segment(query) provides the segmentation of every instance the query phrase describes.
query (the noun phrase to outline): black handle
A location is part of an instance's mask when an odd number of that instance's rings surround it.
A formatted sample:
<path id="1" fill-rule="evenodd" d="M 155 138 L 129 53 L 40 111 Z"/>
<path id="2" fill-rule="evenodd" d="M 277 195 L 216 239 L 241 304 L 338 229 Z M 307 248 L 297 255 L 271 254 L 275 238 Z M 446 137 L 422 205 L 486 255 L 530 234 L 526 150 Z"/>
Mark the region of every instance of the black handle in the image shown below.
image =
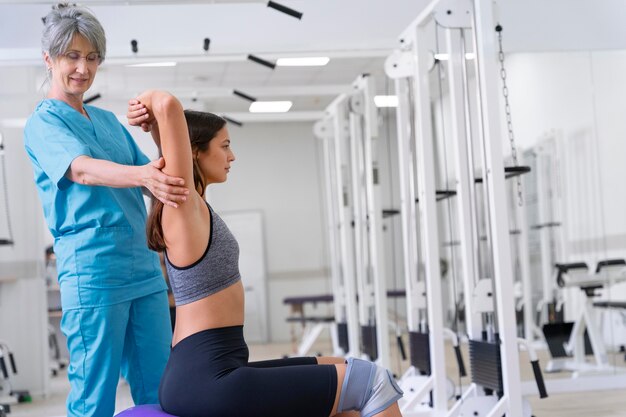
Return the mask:
<path id="1" fill-rule="evenodd" d="M 407 359 L 404 344 L 401 335 L 398 335 L 397 337 L 397 341 L 398 347 L 403 361 Z"/>
<path id="2" fill-rule="evenodd" d="M 537 386 L 539 392 L 540 398 L 547 398 L 548 396 L 545 385 L 543 377 L 540 366 L 539 367 L 539 362 L 540 361 L 536 360 L 535 361 L 531 361 L 531 363 Z"/>
<path id="3" fill-rule="evenodd" d="M 12 352 L 9 352 L 9 358 L 12 370 L 14 374 L 17 374 L 17 370 L 13 354 Z"/>
<path id="4" fill-rule="evenodd" d="M 3 377 L 4 379 L 8 379 L 9 376 L 7 370 L 5 361 L 3 356 L 0 356 L 0 370 L 2 371 Z"/>
<path id="5" fill-rule="evenodd" d="M 604 267 L 617 266 L 626 266 L 626 261 L 623 259 L 607 259 L 601 261 L 597 263 L 596 273 L 599 273 Z"/>
<path id="6" fill-rule="evenodd" d="M 454 350 L 456 355 L 457 362 L 459 367 L 460 376 L 463 377 L 467 376 L 466 370 L 461 352 L 460 347 L 460 346 L 456 345 L 458 346 L 454 346 Z"/>

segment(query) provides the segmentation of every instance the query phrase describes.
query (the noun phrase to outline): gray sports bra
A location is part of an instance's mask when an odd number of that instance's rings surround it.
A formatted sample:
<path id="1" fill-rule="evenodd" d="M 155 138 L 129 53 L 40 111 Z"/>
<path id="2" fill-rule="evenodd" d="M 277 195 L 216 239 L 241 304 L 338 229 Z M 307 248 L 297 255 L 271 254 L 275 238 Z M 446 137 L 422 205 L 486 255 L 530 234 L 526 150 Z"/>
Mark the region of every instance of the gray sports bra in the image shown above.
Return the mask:
<path id="1" fill-rule="evenodd" d="M 238 243 L 224 222 L 208 204 L 211 222 L 211 231 L 207 247 L 202 257 L 191 265 L 184 267 L 178 267 L 170 263 L 165 250 L 165 262 L 169 280 L 175 300 L 177 306 L 184 305 L 208 296 L 232 285 L 241 279 L 238 265 L 239 253 Z"/>

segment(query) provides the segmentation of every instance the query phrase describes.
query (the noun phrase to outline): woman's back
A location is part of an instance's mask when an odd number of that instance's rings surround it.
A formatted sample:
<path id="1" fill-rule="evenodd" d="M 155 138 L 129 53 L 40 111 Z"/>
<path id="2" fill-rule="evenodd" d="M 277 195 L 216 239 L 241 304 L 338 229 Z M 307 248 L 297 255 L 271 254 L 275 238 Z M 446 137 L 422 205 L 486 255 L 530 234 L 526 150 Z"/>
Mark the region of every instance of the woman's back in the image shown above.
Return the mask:
<path id="1" fill-rule="evenodd" d="M 186 210 L 193 213 L 182 216 L 178 209 L 164 207 L 162 221 L 165 240 L 168 247 L 166 251 L 166 264 L 170 281 L 176 302 L 176 322 L 172 346 L 184 338 L 200 331 L 213 328 L 242 325 L 244 317 L 244 293 L 240 278 L 238 266 L 239 249 L 236 241 L 223 221 L 197 193 L 189 204 L 195 206 Z"/>

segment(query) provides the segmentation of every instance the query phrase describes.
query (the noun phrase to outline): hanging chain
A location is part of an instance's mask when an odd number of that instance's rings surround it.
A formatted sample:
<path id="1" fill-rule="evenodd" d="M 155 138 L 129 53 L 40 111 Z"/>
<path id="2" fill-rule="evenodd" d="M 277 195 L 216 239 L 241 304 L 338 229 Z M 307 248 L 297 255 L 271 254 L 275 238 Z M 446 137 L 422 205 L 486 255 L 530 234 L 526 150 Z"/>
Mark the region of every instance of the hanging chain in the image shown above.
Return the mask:
<path id="1" fill-rule="evenodd" d="M 512 122 L 511 110 L 509 102 L 509 92 L 507 84 L 507 75 L 504 63 L 505 57 L 502 44 L 502 26 L 498 24 L 495 29 L 498 33 L 498 40 L 499 48 L 498 55 L 500 66 L 500 74 L 502 82 L 502 93 L 504 98 L 507 128 L 511 151 L 511 154 L 514 166 L 518 166 L 518 158 Z M 523 198 L 521 176 L 517 175 L 517 188 L 518 206 L 523 206 Z"/>

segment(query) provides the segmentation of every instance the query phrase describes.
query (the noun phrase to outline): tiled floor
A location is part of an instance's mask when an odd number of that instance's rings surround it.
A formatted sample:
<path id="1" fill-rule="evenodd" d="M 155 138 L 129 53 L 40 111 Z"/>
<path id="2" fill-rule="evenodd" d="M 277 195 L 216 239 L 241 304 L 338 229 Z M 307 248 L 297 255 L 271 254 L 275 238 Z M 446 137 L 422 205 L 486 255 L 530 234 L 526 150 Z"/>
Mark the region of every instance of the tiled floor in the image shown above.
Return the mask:
<path id="1" fill-rule="evenodd" d="M 534 397 L 528 399 L 532 407 L 533 415 L 539 417 L 626 417 L 626 390 L 615 390 L 611 391 L 603 391 L 561 394 L 554 394 L 545 399 Z M 8 417 L 58 417 L 65 416 L 65 400 L 69 387 L 65 373 L 61 373 L 58 377 L 53 378 L 51 385 L 51 395 L 45 399 L 35 399 L 32 403 L 15 405 Z M 261 360 L 279 357 L 289 353 L 291 349 L 290 344 L 273 344 L 269 345 L 250 345 L 251 360 Z M 116 413 L 133 405 L 128 386 L 123 381 L 119 384 L 116 406 Z M 392 351 L 392 370 L 397 374 L 408 367 L 408 362 L 400 360 L 394 347 Z M 522 364 L 521 368 L 522 378 L 526 380 L 532 378 L 532 372 L 529 364 L 523 353 L 521 356 Z M 314 346 L 313 352 L 329 353 L 331 348 L 329 343 L 323 342 Z M 455 369 L 451 349 L 446 356 L 451 365 L 451 369 Z M 545 378 L 558 378 L 569 376 L 562 374 L 549 374 Z M 540 352 L 540 363 L 544 366 L 546 362 L 545 353 Z M 620 366 L 625 366 L 622 354 L 615 358 L 620 362 Z M 464 378 L 460 381 L 466 386 L 469 382 L 469 378 Z"/>

